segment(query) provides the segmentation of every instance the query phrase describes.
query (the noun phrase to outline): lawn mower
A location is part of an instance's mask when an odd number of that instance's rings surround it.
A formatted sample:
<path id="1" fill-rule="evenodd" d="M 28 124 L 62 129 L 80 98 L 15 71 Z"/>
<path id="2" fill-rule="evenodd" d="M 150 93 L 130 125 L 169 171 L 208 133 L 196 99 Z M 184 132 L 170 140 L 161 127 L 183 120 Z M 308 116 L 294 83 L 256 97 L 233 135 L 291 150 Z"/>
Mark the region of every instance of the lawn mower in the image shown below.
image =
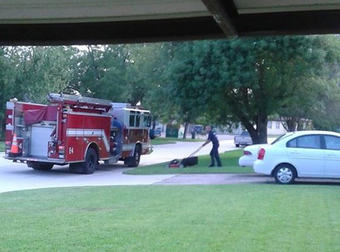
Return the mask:
<path id="1" fill-rule="evenodd" d="M 193 166 L 197 164 L 198 162 L 198 157 L 193 155 L 198 153 L 204 146 L 203 145 L 199 147 L 199 148 L 186 158 L 185 158 L 180 161 L 179 159 L 175 159 L 170 161 L 169 164 L 166 164 L 165 168 L 183 168 L 189 166 Z"/>

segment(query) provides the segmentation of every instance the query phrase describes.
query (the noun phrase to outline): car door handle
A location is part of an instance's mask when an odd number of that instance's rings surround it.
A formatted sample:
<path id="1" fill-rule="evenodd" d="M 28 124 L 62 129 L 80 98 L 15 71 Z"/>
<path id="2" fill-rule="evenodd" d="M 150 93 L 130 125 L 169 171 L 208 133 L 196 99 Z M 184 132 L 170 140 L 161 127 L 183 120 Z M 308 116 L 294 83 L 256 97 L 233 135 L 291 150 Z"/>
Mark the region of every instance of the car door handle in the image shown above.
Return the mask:
<path id="1" fill-rule="evenodd" d="M 300 154 L 300 152 L 296 151 L 290 151 L 291 154 Z"/>
<path id="2" fill-rule="evenodd" d="M 328 157 L 334 157 L 338 155 L 335 154 L 327 154 Z"/>

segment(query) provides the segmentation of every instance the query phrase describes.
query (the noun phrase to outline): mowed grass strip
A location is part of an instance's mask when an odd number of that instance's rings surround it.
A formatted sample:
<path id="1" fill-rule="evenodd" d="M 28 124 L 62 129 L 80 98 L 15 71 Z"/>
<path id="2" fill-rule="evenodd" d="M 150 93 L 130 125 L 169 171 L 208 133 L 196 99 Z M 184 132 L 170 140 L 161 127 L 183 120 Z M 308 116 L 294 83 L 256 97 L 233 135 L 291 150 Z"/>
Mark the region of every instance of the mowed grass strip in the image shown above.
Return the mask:
<path id="1" fill-rule="evenodd" d="M 141 166 L 137 168 L 130 170 L 125 171 L 124 174 L 137 175 L 165 174 L 203 174 L 226 173 L 254 173 L 253 168 L 251 167 L 240 167 L 238 164 L 238 160 L 241 156 L 243 152 L 243 148 L 238 150 L 230 151 L 220 154 L 221 162 L 222 160 L 223 167 L 218 167 L 210 168 L 208 167 L 211 161 L 210 156 L 208 155 L 198 156 L 198 164 L 194 166 L 182 168 L 168 168 L 164 167 L 169 163 L 164 163 L 147 166 Z"/>
<path id="2" fill-rule="evenodd" d="M 147 252 L 158 251 L 171 252 L 175 251 L 212 252 L 217 251 L 264 252 L 307 251 L 340 251 L 340 195 L 338 186 L 298 185 L 286 186 L 268 185 L 229 185 L 207 186 L 158 186 L 70 188 L 35 190 L 0 194 L 0 240 L 0 251 L 57 251 L 61 252 L 80 251 L 130 251 Z"/>
<path id="3" fill-rule="evenodd" d="M 154 145 L 172 144 L 175 144 L 177 142 L 202 142 L 206 140 L 204 139 L 193 139 L 189 138 L 185 139 L 179 138 L 168 138 L 158 137 L 156 138 L 151 140 L 151 144 Z"/>

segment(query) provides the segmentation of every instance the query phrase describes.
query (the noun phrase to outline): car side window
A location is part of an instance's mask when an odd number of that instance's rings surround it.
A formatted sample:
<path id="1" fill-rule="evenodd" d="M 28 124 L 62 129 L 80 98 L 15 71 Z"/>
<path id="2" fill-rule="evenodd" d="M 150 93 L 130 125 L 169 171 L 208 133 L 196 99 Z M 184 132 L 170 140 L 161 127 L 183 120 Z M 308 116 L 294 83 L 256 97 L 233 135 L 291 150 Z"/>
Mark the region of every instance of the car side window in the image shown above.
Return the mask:
<path id="1" fill-rule="evenodd" d="M 298 140 L 294 139 L 292 140 L 287 143 L 287 147 L 296 148 L 297 148 L 297 141 Z"/>
<path id="2" fill-rule="evenodd" d="M 318 135 L 306 135 L 308 136 L 303 136 L 296 138 L 292 140 L 287 143 L 287 147 L 296 148 L 304 148 L 317 149 L 321 149 L 320 138 L 320 136 Z"/>
<path id="3" fill-rule="evenodd" d="M 326 149 L 335 150 L 340 150 L 340 139 L 339 137 L 331 136 L 325 136 L 325 141 Z"/>

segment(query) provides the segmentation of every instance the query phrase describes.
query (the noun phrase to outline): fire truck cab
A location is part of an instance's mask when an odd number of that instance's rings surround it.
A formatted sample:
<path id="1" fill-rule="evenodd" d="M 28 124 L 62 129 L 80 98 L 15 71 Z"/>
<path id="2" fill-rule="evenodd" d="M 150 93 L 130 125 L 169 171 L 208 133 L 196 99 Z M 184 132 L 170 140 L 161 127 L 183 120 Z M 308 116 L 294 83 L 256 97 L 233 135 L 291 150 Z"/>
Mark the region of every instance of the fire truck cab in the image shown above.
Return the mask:
<path id="1" fill-rule="evenodd" d="M 152 153 L 149 135 L 150 119 L 150 111 L 136 108 L 126 103 L 115 103 L 105 100 L 85 97 L 76 95 L 56 94 L 50 93 L 48 97 L 49 101 L 48 105 L 20 102 L 13 100 L 6 103 L 6 151 L 5 158 L 15 161 L 26 162 L 28 166 L 36 170 L 51 170 L 54 165 L 69 165 L 71 171 L 79 173 L 92 174 L 96 169 L 100 160 L 110 164 L 120 161 L 131 167 L 135 167 L 139 165 L 141 155 Z"/>

